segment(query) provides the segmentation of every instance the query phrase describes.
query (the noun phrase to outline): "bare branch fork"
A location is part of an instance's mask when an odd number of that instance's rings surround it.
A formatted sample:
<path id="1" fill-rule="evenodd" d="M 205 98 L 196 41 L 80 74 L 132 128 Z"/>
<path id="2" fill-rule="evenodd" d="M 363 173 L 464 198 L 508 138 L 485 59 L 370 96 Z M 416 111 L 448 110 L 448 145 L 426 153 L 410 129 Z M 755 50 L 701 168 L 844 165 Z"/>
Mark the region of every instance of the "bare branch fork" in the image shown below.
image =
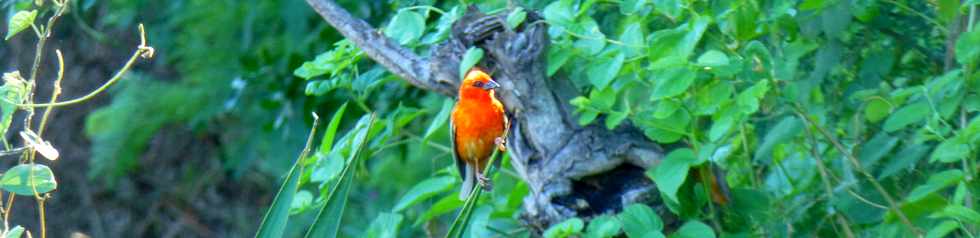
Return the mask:
<path id="1" fill-rule="evenodd" d="M 503 15 L 484 15 L 472 8 L 454 24 L 450 39 L 432 48 L 431 57 L 423 58 L 391 40 L 362 20 L 356 18 L 333 1 L 325 0 L 307 0 L 310 6 L 333 27 L 375 61 L 414 86 L 452 97 L 456 95 L 459 61 L 469 46 L 481 47 L 488 53 L 481 65 L 490 68 L 502 88 L 496 93 L 513 119 L 512 132 L 507 136 L 515 170 L 529 185 L 531 192 L 524 200 L 523 222 L 539 231 L 572 216 L 585 217 L 619 211 L 626 204 L 641 202 L 653 204 L 671 226 L 673 220 L 658 200 L 655 185 L 644 176 L 645 169 L 655 165 L 662 157 L 662 149 L 650 142 L 636 129 L 628 125 L 613 131 L 597 126 L 579 126 L 575 121 L 567 102 L 573 97 L 581 94 L 566 80 L 549 80 L 545 72 L 547 64 L 541 53 L 546 51 L 549 41 L 545 24 L 536 23 L 524 24 L 513 30 L 502 27 Z M 527 23 L 538 17 L 531 13 Z"/>

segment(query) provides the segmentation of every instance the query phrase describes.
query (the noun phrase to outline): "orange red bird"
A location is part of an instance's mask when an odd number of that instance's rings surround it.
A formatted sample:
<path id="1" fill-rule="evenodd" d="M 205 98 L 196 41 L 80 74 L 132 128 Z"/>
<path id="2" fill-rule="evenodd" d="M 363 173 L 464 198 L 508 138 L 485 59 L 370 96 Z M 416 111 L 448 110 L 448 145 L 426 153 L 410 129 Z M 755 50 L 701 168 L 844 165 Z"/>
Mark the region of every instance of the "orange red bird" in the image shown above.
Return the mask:
<path id="1" fill-rule="evenodd" d="M 451 115 L 450 131 L 452 140 L 453 156 L 460 175 L 463 179 L 463 184 L 459 195 L 461 200 L 465 200 L 473 190 L 474 181 L 478 181 L 482 188 L 488 190 L 492 187 L 490 180 L 482 173 L 495 149 L 504 150 L 504 137 L 509 124 L 502 104 L 495 96 L 495 88 L 499 87 L 498 83 L 491 79 L 490 75 L 478 68 L 473 68 L 465 76 L 459 88 L 457 101 Z"/>

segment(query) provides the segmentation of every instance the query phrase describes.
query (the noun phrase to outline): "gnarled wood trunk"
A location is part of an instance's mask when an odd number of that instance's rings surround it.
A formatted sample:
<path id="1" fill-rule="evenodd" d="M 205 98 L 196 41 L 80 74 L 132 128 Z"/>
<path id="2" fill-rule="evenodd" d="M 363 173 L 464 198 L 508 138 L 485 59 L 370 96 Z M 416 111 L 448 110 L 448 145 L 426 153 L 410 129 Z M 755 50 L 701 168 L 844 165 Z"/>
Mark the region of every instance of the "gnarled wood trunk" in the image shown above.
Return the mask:
<path id="1" fill-rule="evenodd" d="M 448 96 L 455 96 L 460 60 L 468 47 L 481 47 L 488 53 L 480 64 L 490 69 L 495 80 L 502 84 L 497 93 L 512 119 L 512 129 L 507 141 L 515 169 L 529 185 L 531 193 L 525 198 L 522 219 L 531 227 L 539 231 L 572 216 L 587 217 L 592 215 L 620 211 L 625 204 L 642 202 L 659 204 L 655 186 L 644 174 L 645 169 L 659 162 L 662 157 L 661 148 L 649 141 L 636 129 L 628 125 L 614 131 L 596 126 L 581 126 L 577 124 L 568 101 L 580 93 L 565 79 L 549 79 L 546 75 L 546 60 L 543 54 L 548 48 L 547 26 L 532 13 L 527 21 L 518 28 L 510 30 L 501 25 L 505 22 L 504 15 L 486 16 L 472 9 L 453 26 L 453 33 L 449 40 L 433 48 L 432 57 L 425 59 L 398 45 L 360 19 L 356 19 L 331 0 L 306 0 L 330 24 L 360 48 L 368 56 L 417 87 L 435 91 Z"/>

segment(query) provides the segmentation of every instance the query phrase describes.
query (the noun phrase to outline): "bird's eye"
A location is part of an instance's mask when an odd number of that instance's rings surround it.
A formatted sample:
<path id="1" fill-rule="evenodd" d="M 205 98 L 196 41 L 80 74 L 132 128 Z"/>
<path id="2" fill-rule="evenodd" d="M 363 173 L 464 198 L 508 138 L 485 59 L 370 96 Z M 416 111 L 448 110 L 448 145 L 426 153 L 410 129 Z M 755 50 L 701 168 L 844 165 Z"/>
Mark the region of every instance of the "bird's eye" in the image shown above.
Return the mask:
<path id="1" fill-rule="evenodd" d="M 473 83 L 473 86 L 476 87 L 482 87 L 484 86 L 484 82 L 480 81 L 477 81 Z"/>

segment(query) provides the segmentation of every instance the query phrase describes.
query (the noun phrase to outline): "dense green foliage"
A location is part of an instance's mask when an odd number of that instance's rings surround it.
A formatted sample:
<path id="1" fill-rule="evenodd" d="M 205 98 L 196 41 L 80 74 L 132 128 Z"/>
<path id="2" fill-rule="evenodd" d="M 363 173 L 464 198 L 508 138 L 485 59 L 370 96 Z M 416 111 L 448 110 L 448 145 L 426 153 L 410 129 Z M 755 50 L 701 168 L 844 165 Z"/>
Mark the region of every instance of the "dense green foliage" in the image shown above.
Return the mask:
<path id="1" fill-rule="evenodd" d="M 571 80 L 582 95 L 572 100 L 578 122 L 613 128 L 633 127 L 668 149 L 664 162 L 647 172 L 677 222 L 669 225 L 649 205 L 633 204 L 616 214 L 568 219 L 544 231 L 545 237 L 714 237 L 774 237 L 807 236 L 835 237 L 974 236 L 980 232 L 978 164 L 980 145 L 980 31 L 970 19 L 976 18 L 977 1 L 831 0 L 606 0 L 514 1 L 522 8 L 508 8 L 507 1 L 497 0 L 477 4 L 485 12 L 508 14 L 508 25 L 528 24 L 525 11 L 539 11 L 550 28 L 551 45 L 546 55 L 550 80 Z M 290 237 L 303 236 L 314 223 L 313 235 L 337 233 L 344 237 L 400 237 L 441 236 L 452 224 L 455 212 L 464 205 L 455 192 L 460 182 L 450 159 L 446 120 L 453 100 L 414 88 L 375 64 L 323 22 L 303 1 L 219 0 L 76 0 L 73 14 L 92 15 L 95 3 L 112 6 L 101 22 L 120 29 L 130 29 L 138 22 L 146 23 L 152 45 L 159 54 L 153 65 L 174 71 L 156 75 L 148 66 L 112 89 L 112 103 L 87 117 L 86 132 L 92 141 L 92 177 L 109 181 L 140 166 L 139 159 L 153 135 L 166 126 L 188 126 L 200 134 L 216 135 L 220 149 L 213 156 L 235 175 L 257 171 L 282 178 L 283 187 L 263 224 Z M 466 9 L 461 1 L 407 0 L 370 1 L 338 1 L 353 14 L 369 21 L 397 42 L 421 54 L 448 37 L 449 27 Z M 495 189 L 478 199 L 466 231 L 470 237 L 510 237 L 531 235 L 516 219 L 528 189 L 505 161 L 494 177 Z M 703 184 L 689 176 L 688 170 L 709 162 L 721 165 L 732 188 L 733 201 L 725 207 L 710 203 Z M 335 116 L 321 124 L 308 156 L 297 158 L 308 135 L 311 112 Z M 26 9 L 30 1 L 22 1 L 9 9 Z"/>
<path id="2" fill-rule="evenodd" d="M 643 205 L 634 205 L 615 218 L 596 217 L 585 228 L 584 217 L 567 220 L 545 231 L 545 237 L 562 237 L 583 234 L 590 237 L 609 237 L 624 231 L 631 237 L 674 235 L 695 237 L 724 236 L 791 236 L 799 233 L 826 236 L 965 236 L 975 233 L 979 215 L 975 208 L 977 156 L 980 143 L 979 90 L 976 73 L 978 34 L 966 21 L 971 5 L 946 0 L 937 3 L 881 1 L 566 1 L 528 4 L 529 9 L 539 9 L 550 27 L 552 45 L 548 52 L 549 74 L 557 80 L 572 80 L 583 95 L 569 102 L 578 108 L 579 124 L 600 123 L 610 129 L 627 125 L 641 129 L 652 141 L 673 145 L 664 162 L 647 173 L 656 182 L 671 213 L 686 221 L 679 229 L 663 231 L 656 214 Z M 405 7 L 393 16 L 383 31 L 402 45 L 423 51 L 446 36 L 446 26 L 460 15 L 460 5 L 448 4 L 439 12 L 427 7 Z M 357 85 L 357 55 L 346 41 L 295 71 L 297 75 L 311 80 L 306 91 L 318 95 L 337 88 L 333 85 L 351 80 Z M 705 186 L 688 178 L 688 170 L 710 161 L 726 169 L 734 201 L 725 207 L 709 204 Z M 402 196 L 415 202 L 441 196 L 418 220 L 427 221 L 431 211 L 448 211 L 458 206 L 445 191 L 452 184 L 430 179 L 419 183 Z M 514 214 L 492 196 L 484 209 L 501 216 L 477 217 L 470 225 L 473 234 L 512 236 L 503 226 Z M 485 3 L 484 11 L 510 11 L 509 25 L 521 24 L 523 11 Z M 394 210 L 413 217 L 400 201 Z M 947 55 L 956 61 L 942 61 Z M 647 220 L 633 225 L 633 219 Z M 943 45 L 953 41 L 948 51 Z"/>

